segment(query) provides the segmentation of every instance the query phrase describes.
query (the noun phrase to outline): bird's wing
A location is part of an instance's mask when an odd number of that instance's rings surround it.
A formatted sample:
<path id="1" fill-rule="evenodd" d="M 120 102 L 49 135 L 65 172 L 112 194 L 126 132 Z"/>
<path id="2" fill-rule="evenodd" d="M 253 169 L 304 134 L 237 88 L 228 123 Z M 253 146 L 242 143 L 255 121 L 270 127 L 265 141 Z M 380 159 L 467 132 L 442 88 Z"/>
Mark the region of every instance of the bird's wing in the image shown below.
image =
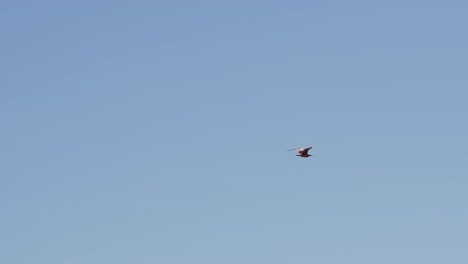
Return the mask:
<path id="1" fill-rule="evenodd" d="M 307 148 L 306 148 L 301 152 L 305 155 L 308 155 L 308 151 L 313 148 L 311 147 Z"/>

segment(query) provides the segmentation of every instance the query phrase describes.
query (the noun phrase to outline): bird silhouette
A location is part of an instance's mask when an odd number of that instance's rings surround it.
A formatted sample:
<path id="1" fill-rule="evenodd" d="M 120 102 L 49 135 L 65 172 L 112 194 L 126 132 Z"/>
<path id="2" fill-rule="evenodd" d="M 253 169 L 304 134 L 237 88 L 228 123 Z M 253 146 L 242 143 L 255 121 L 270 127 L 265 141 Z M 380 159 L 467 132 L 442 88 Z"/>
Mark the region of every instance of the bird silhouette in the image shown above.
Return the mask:
<path id="1" fill-rule="evenodd" d="M 297 152 L 296 156 L 300 157 L 307 158 L 311 156 L 313 156 L 308 153 L 309 150 L 313 148 L 311 147 L 307 147 L 309 148 L 302 148 L 290 149 L 287 151 L 296 150 L 297 150 Z"/>

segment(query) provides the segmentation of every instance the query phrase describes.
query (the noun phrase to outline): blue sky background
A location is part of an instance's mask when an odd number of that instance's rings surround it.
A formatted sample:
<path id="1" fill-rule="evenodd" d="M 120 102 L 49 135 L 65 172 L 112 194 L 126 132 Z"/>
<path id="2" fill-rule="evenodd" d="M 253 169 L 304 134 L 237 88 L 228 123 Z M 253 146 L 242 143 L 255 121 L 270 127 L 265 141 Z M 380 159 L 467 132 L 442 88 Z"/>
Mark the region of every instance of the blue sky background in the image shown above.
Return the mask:
<path id="1" fill-rule="evenodd" d="M 354 264 L 433 263 L 468 263 L 468 130 L 467 77 L 468 55 L 468 1 L 408 1 L 0 1 L 0 144 L 0 262 L 9 264 L 194 263 L 267 263 L 274 264 L 345 263 Z M 299 159 L 285 149 L 314 146 L 312 158 Z"/>

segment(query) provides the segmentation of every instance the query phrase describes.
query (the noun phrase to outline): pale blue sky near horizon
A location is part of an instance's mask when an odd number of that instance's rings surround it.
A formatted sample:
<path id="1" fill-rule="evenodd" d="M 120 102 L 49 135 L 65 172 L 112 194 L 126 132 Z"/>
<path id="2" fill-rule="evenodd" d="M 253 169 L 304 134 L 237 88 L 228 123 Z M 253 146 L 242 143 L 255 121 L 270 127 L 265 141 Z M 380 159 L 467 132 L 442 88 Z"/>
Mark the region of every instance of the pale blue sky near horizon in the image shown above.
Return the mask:
<path id="1" fill-rule="evenodd" d="M 468 1 L 100 1 L 45 1 L 0 1 L 0 121 L 0 216 L 0 262 L 9 264 L 194 263 L 268 263 L 272 264 L 341 263 L 355 264 L 426 263 L 466 264 L 468 260 L 468 92 L 467 88 L 468 50 Z M 296 158 L 289 148 L 314 146 L 309 159 Z"/>

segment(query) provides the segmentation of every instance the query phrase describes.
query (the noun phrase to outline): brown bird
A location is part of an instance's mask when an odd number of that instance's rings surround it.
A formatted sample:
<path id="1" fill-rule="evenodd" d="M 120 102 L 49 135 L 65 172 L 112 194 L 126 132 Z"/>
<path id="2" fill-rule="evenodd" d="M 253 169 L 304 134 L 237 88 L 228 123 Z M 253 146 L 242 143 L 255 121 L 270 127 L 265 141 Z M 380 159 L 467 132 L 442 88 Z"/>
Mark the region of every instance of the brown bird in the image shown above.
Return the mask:
<path id="1" fill-rule="evenodd" d="M 313 156 L 308 153 L 309 150 L 313 148 L 311 147 L 307 147 L 309 148 L 301 149 L 303 148 L 291 149 L 287 151 L 296 150 L 297 150 L 298 153 L 295 155 L 297 156 L 305 158 L 307 158 L 311 156 Z"/>

